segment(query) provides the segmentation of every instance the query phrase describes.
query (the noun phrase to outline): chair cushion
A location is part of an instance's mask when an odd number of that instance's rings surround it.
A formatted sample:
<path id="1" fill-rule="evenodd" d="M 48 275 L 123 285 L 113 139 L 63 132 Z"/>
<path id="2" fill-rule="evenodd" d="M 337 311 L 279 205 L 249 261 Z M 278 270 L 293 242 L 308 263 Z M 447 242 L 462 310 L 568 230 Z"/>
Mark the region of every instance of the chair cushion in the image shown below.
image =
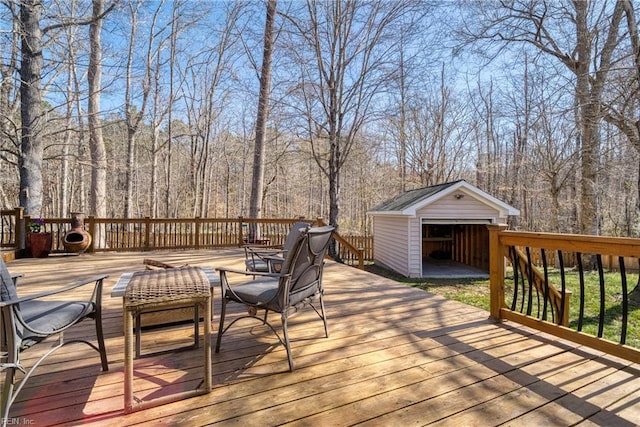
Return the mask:
<path id="1" fill-rule="evenodd" d="M 49 335 L 60 329 L 72 324 L 85 316 L 95 311 L 95 306 L 93 302 L 39 301 L 26 301 L 20 304 L 20 311 L 24 321 L 32 328 L 44 332 Z M 47 336 L 39 336 L 29 331 L 25 330 L 22 339 L 21 349 L 27 348 L 40 341 Z"/>
<path id="2" fill-rule="evenodd" d="M 233 291 L 237 297 L 229 292 L 226 297 L 238 302 L 245 303 L 252 305 L 259 305 L 274 311 L 280 311 L 280 305 L 275 299 L 279 286 L 279 280 L 272 278 L 260 278 L 243 284 L 231 286 Z"/>

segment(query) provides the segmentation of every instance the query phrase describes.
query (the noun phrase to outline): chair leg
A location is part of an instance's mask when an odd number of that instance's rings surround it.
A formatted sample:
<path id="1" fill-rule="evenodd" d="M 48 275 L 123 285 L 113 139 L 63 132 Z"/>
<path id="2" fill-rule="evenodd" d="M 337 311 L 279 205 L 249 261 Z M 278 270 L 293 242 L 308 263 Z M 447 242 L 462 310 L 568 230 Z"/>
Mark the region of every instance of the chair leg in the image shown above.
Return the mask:
<path id="1" fill-rule="evenodd" d="M 320 300 L 321 316 L 321 317 L 324 324 L 325 336 L 327 338 L 329 337 L 329 333 L 328 329 L 327 318 L 325 310 L 324 302 L 322 292 L 319 299 Z"/>
<path id="2" fill-rule="evenodd" d="M 12 403 L 12 396 L 14 388 L 14 380 L 15 372 L 16 368 L 12 367 L 8 367 L 6 370 L 5 382 L 2 388 L 2 394 L 0 404 L 0 411 L 1 423 L 2 427 L 6 425 L 9 415 L 9 410 Z"/>
<path id="3" fill-rule="evenodd" d="M 16 369 L 14 366 L 5 367 L 6 373 L 2 387 L 2 397 L 0 400 L 0 426 L 5 427 L 9 420 L 9 411 L 17 394 L 13 382 L 15 381 Z M 10 361 L 9 363 L 14 363 Z"/>
<path id="4" fill-rule="evenodd" d="M 291 351 L 287 325 L 288 324 L 286 315 L 283 313 L 281 314 L 282 322 L 283 332 L 285 348 L 286 348 L 289 366 L 289 369 L 292 373 L 294 370 L 294 364 L 292 355 Z"/>
<path id="5" fill-rule="evenodd" d="M 222 298 L 221 309 L 219 327 L 216 342 L 215 353 L 219 353 L 220 348 L 221 344 L 221 340 L 223 332 L 225 315 L 226 313 L 226 306 L 228 302 L 228 299 L 227 301 L 224 297 Z"/>
<path id="6" fill-rule="evenodd" d="M 108 363 L 105 343 L 104 342 L 104 336 L 102 324 L 102 318 L 101 307 L 97 307 L 96 314 L 94 320 L 96 324 L 96 333 L 101 361 L 102 371 L 108 371 Z"/>

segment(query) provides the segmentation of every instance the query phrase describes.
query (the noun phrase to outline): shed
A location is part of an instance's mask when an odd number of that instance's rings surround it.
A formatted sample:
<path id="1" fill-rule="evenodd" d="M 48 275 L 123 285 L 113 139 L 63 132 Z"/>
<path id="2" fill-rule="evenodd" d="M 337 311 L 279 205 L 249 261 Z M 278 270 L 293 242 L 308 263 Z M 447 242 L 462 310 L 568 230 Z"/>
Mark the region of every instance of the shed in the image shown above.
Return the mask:
<path id="1" fill-rule="evenodd" d="M 506 223 L 509 216 L 518 216 L 520 211 L 463 180 L 453 182 L 407 191 L 375 207 L 368 212 L 373 221 L 373 247 L 375 263 L 410 278 L 448 276 L 462 277 L 489 274 L 489 236 L 486 224 Z"/>

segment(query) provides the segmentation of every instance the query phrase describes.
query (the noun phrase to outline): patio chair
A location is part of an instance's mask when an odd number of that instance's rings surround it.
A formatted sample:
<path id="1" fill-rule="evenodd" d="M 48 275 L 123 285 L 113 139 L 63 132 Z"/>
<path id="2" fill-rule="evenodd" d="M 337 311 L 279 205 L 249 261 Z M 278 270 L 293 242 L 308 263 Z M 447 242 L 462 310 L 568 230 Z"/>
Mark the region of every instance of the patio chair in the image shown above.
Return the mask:
<path id="1" fill-rule="evenodd" d="M 244 245 L 245 253 L 245 262 L 246 270 L 260 272 L 278 272 L 282 265 L 285 254 L 290 250 L 295 241 L 299 230 L 307 228 L 309 224 L 305 222 L 295 222 L 292 226 L 283 244 L 281 245 Z"/>
<path id="2" fill-rule="evenodd" d="M 65 345 L 77 342 L 86 343 L 100 353 L 102 371 L 108 371 L 108 365 L 101 321 L 101 308 L 102 284 L 107 275 L 95 276 L 60 289 L 47 291 L 19 298 L 16 291 L 17 277 L 10 274 L 3 260 L 0 258 L 0 313 L 1 317 L 0 338 L 0 370 L 7 370 L 0 401 L 0 415 L 3 427 L 7 421 L 10 408 L 19 393 L 36 368 L 51 354 Z M 98 345 L 82 339 L 64 340 L 64 331 L 86 318 L 92 318 L 95 322 Z M 27 370 L 23 366 L 20 359 L 21 353 L 39 342 L 53 335 L 58 335 L 58 341 Z M 63 301 L 47 299 L 47 297 L 60 295 L 89 284 L 94 284 L 92 298 L 84 301 Z M 14 384 L 17 369 L 25 375 Z"/>
<path id="3" fill-rule="evenodd" d="M 232 325 L 241 319 L 248 318 L 260 320 L 269 327 L 286 349 L 290 371 L 294 371 L 294 365 L 287 328 L 288 318 L 306 306 L 311 306 L 324 323 L 325 336 L 328 337 L 328 330 L 323 298 L 322 278 L 325 254 L 334 230 L 332 226 L 308 227 L 295 231 L 295 238 L 291 248 L 285 255 L 280 272 L 272 273 L 243 271 L 225 268 L 219 268 L 222 292 L 222 302 L 219 329 L 216 344 L 216 354 L 220 349 L 222 336 Z M 248 314 L 236 318 L 225 327 L 224 325 L 227 306 L 231 301 L 247 306 Z M 280 313 L 281 317 L 283 338 L 267 320 L 268 311 Z M 252 280 L 238 284 L 230 284 L 227 275 L 234 273 L 257 277 Z M 256 312 L 261 309 L 265 310 L 264 319 L 258 319 Z"/>

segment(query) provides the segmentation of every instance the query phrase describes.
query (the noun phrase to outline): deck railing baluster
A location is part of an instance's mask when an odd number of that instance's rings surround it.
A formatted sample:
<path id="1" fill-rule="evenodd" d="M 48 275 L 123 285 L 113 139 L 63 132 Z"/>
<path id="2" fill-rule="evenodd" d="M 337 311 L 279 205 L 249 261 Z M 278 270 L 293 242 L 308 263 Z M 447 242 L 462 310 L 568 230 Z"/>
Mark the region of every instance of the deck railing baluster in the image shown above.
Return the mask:
<path id="1" fill-rule="evenodd" d="M 533 298 L 533 294 L 534 286 L 533 288 L 534 278 L 534 272 L 533 272 L 531 256 L 530 248 L 527 246 L 525 249 L 527 257 L 528 275 L 528 288 L 527 305 L 527 309 L 526 314 L 530 316 L 532 312 Z"/>
<path id="2" fill-rule="evenodd" d="M 517 256 L 517 252 L 514 245 L 509 248 L 511 255 L 513 274 L 513 284 L 514 289 L 512 301 L 511 306 L 511 311 L 515 311 L 517 303 L 518 295 L 518 288 L 520 280 L 519 275 L 519 267 L 518 269 L 519 264 Z"/>
<path id="3" fill-rule="evenodd" d="M 577 331 L 582 331 L 584 319 L 585 299 L 585 291 L 584 268 L 582 259 L 582 255 L 580 252 L 576 252 L 576 258 L 579 275 L 579 290 L 580 294 L 579 311 Z"/>
<path id="4" fill-rule="evenodd" d="M 626 340 L 628 321 L 628 290 L 624 257 L 618 257 L 619 263 L 619 269 L 621 277 L 622 299 L 622 324 L 621 329 L 620 344 L 625 344 Z"/>
<path id="5" fill-rule="evenodd" d="M 560 313 L 565 313 L 565 308 L 567 303 L 566 298 L 566 280 L 564 264 L 563 256 L 563 252 L 559 250 L 558 253 L 559 265 L 561 276 L 561 302 Z M 557 325 L 562 324 L 562 320 L 558 319 Z"/>
<path id="6" fill-rule="evenodd" d="M 600 303 L 599 312 L 598 333 L 597 335 L 600 339 L 603 335 L 604 330 L 605 312 L 605 283 L 602 263 L 602 259 L 601 254 L 597 254 L 596 257 L 598 274 L 599 276 L 599 289 Z"/>
<path id="7" fill-rule="evenodd" d="M 541 250 L 541 256 L 543 267 L 544 278 L 543 299 L 543 303 L 542 320 L 546 321 L 548 317 L 547 312 L 548 308 L 549 294 L 549 284 L 548 267 L 546 255 L 546 251 L 543 247 Z M 554 320 L 554 310 L 551 310 L 552 316 L 552 323 Z"/>

